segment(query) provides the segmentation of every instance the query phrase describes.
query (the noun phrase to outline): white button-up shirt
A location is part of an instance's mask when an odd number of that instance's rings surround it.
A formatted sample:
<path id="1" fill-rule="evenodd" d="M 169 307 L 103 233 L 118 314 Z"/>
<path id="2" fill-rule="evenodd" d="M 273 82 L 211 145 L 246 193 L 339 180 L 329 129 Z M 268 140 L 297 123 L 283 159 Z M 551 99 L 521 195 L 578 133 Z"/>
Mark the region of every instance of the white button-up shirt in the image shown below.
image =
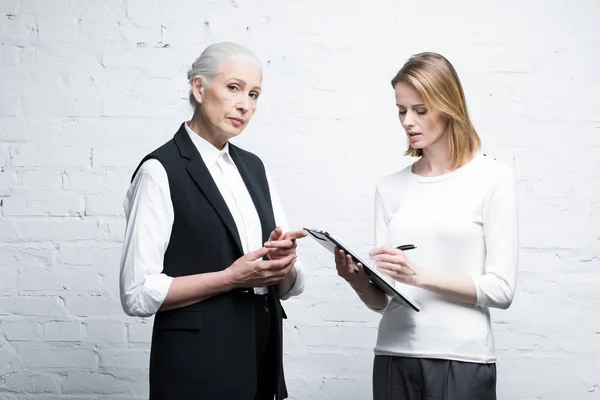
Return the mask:
<path id="1" fill-rule="evenodd" d="M 150 159 L 143 163 L 131 184 L 124 201 L 124 209 L 127 222 L 124 239 L 120 270 L 120 286 L 121 302 L 124 310 L 128 315 L 143 316 L 151 316 L 157 312 L 166 298 L 170 285 L 174 278 L 163 273 L 164 254 L 169 243 L 174 217 L 174 213 L 166 170 L 157 159 Z M 226 203 L 235 221 L 243 248 L 245 254 L 258 249 L 263 246 L 261 223 L 251 197 L 229 153 L 228 142 L 221 151 L 193 132 L 186 123 L 185 128 L 201 156 Z M 275 221 L 284 231 L 288 230 L 287 220 L 278 194 L 274 187 L 267 170 L 267 177 Z M 279 295 L 282 300 L 303 293 L 305 277 L 301 263 L 298 259 L 295 264 L 297 277 L 291 289 L 286 293 Z M 261 288 L 255 288 L 255 292 L 261 292 Z"/>

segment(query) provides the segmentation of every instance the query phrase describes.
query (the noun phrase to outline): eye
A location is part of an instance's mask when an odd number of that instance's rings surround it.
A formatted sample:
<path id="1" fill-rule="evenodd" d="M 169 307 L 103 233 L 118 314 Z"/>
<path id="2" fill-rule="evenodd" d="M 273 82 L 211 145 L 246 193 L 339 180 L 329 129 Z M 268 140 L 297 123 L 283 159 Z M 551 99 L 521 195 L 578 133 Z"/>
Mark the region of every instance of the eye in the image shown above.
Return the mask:
<path id="1" fill-rule="evenodd" d="M 428 112 L 427 111 L 426 109 L 422 109 L 420 110 L 416 110 L 417 114 L 420 115 L 424 115 Z"/>
<path id="2" fill-rule="evenodd" d="M 259 93 L 257 92 L 252 92 L 248 95 L 254 99 L 258 99 L 259 95 Z"/>
<path id="3" fill-rule="evenodd" d="M 401 109 L 398 113 L 400 114 L 398 115 L 405 115 L 406 114 L 406 110 L 402 111 Z"/>
<path id="4" fill-rule="evenodd" d="M 233 92 L 237 92 L 239 90 L 239 86 L 236 84 L 230 84 L 227 86 L 229 90 Z"/>

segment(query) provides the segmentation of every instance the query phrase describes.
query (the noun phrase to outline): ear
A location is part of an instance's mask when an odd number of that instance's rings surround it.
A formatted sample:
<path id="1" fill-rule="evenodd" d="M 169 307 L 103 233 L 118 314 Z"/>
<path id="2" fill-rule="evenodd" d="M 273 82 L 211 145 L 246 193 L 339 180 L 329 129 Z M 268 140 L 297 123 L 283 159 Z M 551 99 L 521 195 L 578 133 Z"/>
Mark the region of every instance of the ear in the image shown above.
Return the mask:
<path id="1" fill-rule="evenodd" d="M 204 96 L 205 94 L 205 87 L 200 77 L 197 76 L 193 78 L 192 85 L 192 94 L 197 104 L 201 104 Z"/>

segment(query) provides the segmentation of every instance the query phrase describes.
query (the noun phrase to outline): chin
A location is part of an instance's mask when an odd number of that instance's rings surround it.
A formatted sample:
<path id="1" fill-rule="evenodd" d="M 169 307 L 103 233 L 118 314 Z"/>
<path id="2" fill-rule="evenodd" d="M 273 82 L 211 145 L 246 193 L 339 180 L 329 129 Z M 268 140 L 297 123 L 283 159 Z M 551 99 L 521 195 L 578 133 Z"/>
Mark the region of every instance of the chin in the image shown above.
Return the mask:
<path id="1" fill-rule="evenodd" d="M 427 147 L 425 144 L 417 143 L 411 143 L 409 142 L 410 147 L 414 149 L 419 150 L 424 148 Z"/>
<path id="2" fill-rule="evenodd" d="M 225 129 L 222 130 L 222 134 L 228 138 L 229 139 L 235 138 L 236 137 L 240 135 L 243 131 L 245 127 L 245 126 L 239 127 L 241 128 L 236 128 L 232 126 L 230 126 Z"/>

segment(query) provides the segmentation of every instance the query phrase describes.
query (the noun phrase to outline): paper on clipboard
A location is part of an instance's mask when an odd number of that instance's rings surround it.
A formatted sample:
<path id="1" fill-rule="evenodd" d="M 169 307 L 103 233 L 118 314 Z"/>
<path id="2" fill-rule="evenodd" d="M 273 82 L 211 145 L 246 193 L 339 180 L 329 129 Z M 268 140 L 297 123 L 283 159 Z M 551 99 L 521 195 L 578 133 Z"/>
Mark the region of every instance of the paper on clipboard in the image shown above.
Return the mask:
<path id="1" fill-rule="evenodd" d="M 373 285 L 374 285 L 397 301 L 410 307 L 417 312 L 420 311 L 420 305 L 407 295 L 399 290 L 394 284 L 390 284 L 390 278 L 380 272 L 365 259 L 367 257 L 362 257 L 352 250 L 339 238 L 331 235 L 328 232 L 315 229 L 303 228 L 320 244 L 333 254 L 335 253 L 335 247 L 339 248 L 343 250 L 352 257 L 354 262 L 362 264 Z"/>

